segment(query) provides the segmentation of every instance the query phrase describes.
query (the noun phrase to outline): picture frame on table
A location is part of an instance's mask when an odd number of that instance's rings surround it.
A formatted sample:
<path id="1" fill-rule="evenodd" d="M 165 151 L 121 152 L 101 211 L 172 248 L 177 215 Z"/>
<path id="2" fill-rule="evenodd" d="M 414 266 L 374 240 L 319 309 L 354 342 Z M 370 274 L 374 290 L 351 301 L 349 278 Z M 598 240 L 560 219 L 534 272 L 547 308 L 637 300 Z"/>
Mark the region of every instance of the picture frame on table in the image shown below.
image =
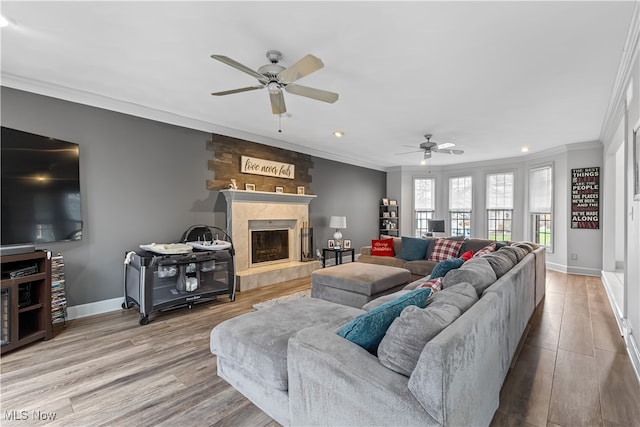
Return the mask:
<path id="1" fill-rule="evenodd" d="M 284 193 L 284 187 L 282 186 L 276 186 L 275 189 L 275 193 Z"/>
<path id="2" fill-rule="evenodd" d="M 297 194 L 300 195 L 304 195 L 305 193 L 305 187 L 303 186 L 298 186 L 297 189 Z"/>
<path id="3" fill-rule="evenodd" d="M 330 249 L 334 249 L 335 245 L 335 240 L 333 239 L 329 239 L 327 243 L 327 247 Z"/>
<path id="4" fill-rule="evenodd" d="M 346 238 L 343 242 L 343 245 L 344 249 L 351 249 L 351 240 L 347 239 Z"/>
<path id="5" fill-rule="evenodd" d="M 250 183 L 246 183 L 245 186 L 245 190 L 248 191 L 255 191 L 256 187 L 255 188 L 255 184 Z"/>

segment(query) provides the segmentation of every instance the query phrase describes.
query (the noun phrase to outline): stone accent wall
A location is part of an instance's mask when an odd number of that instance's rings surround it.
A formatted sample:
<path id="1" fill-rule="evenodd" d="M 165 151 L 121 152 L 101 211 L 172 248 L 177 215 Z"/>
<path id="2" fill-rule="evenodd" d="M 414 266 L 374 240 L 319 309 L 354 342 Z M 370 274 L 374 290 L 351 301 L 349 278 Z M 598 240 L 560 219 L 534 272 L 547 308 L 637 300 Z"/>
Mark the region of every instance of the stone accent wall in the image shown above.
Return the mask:
<path id="1" fill-rule="evenodd" d="M 207 181 L 207 190 L 227 190 L 232 178 L 236 179 L 238 190 L 244 190 L 246 183 L 256 184 L 256 191 L 274 192 L 276 186 L 283 186 L 285 193 L 296 194 L 298 186 L 305 186 L 305 194 L 313 194 L 310 185 L 312 181 L 310 171 L 313 167 L 313 161 L 310 155 L 305 154 L 217 134 L 212 134 L 212 139 L 206 143 L 207 150 L 213 152 L 213 159 L 208 161 L 208 169 L 213 173 L 213 179 Z M 268 160 L 291 164 L 295 165 L 295 176 L 293 180 L 289 179 L 240 173 L 240 164 L 242 155 Z"/>

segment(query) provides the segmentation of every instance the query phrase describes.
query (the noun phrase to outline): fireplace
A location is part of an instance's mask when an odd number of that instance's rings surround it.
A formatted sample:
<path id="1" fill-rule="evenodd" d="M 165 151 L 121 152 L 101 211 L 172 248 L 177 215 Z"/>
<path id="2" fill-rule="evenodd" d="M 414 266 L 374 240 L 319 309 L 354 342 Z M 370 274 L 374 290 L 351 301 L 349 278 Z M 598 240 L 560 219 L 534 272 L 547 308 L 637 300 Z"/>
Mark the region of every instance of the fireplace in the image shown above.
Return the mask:
<path id="1" fill-rule="evenodd" d="M 227 226 L 234 242 L 237 286 L 238 291 L 247 290 L 308 276 L 316 269 L 321 268 L 318 261 L 301 261 L 301 229 L 309 220 L 309 203 L 317 196 L 270 192 L 235 190 L 221 190 L 227 201 Z M 269 238 L 282 246 L 277 251 L 272 241 L 265 240 L 263 231 L 276 232 Z M 254 252 L 262 252 L 257 259 Z M 255 243 L 259 244 L 254 250 Z"/>
<path id="2" fill-rule="evenodd" d="M 289 229 L 271 229 L 267 230 L 251 230 L 251 265 L 254 266 L 258 264 L 282 261 L 289 261 Z"/>

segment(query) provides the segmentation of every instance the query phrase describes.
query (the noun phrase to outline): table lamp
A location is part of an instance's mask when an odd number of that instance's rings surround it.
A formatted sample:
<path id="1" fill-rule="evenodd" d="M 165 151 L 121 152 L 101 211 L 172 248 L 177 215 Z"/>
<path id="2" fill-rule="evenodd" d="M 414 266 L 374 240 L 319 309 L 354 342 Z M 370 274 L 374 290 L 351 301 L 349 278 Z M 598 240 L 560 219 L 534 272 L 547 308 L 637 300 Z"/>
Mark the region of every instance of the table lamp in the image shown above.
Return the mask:
<path id="1" fill-rule="evenodd" d="M 331 216 L 329 224 L 330 228 L 334 228 L 336 230 L 333 236 L 335 240 L 335 244 L 334 249 L 341 249 L 341 244 L 342 234 L 340 230 L 346 228 L 346 216 Z"/>

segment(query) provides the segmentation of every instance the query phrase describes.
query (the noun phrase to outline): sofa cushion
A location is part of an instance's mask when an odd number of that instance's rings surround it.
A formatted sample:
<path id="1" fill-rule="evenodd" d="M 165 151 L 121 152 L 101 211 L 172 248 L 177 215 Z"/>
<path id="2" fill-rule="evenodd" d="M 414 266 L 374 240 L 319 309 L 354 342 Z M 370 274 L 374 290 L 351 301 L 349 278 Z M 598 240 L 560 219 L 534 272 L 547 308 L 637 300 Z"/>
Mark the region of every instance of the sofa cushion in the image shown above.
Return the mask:
<path id="1" fill-rule="evenodd" d="M 474 255 L 474 257 L 479 257 L 488 253 L 494 252 L 496 249 L 496 244 L 494 243 L 492 243 L 477 251 Z"/>
<path id="2" fill-rule="evenodd" d="M 437 264 L 439 262 L 435 261 L 426 260 L 422 260 L 410 261 L 405 261 L 403 267 L 409 270 L 413 276 L 426 276 L 430 275 L 433 269 Z"/>
<path id="3" fill-rule="evenodd" d="M 529 249 L 529 253 L 533 251 L 539 247 L 539 245 L 533 242 L 526 241 L 522 241 L 520 242 L 514 242 L 510 245 L 513 246 L 520 247 L 524 247 Z"/>
<path id="4" fill-rule="evenodd" d="M 466 312 L 469 308 L 477 302 L 479 298 L 475 289 L 471 284 L 463 282 L 459 284 L 451 286 L 438 292 L 435 292 L 428 302 L 428 306 L 436 307 L 449 304 L 456 306 L 460 311 L 462 313 Z"/>
<path id="5" fill-rule="evenodd" d="M 514 252 L 507 249 L 505 249 L 511 247 L 507 245 L 508 246 L 503 246 L 498 249 L 497 252 L 499 252 L 503 255 L 505 255 L 509 257 L 515 265 L 519 262 L 517 257 L 515 253 Z"/>
<path id="6" fill-rule="evenodd" d="M 431 293 L 431 288 L 424 289 L 415 289 L 393 300 L 387 302 L 355 318 L 342 327 L 338 332 L 338 335 L 362 347 L 374 355 L 377 351 L 380 342 L 383 338 L 389 326 L 395 318 L 399 316 L 403 309 L 411 305 L 415 305 L 421 308 L 425 308 L 427 300 Z"/>
<path id="7" fill-rule="evenodd" d="M 242 362 L 238 366 L 249 379 L 273 389 L 286 391 L 288 387 L 287 358 L 287 346 L 289 337 L 302 329 L 312 326 L 319 326 L 331 331 L 335 330 L 346 322 L 362 314 L 362 310 L 313 298 L 304 298 L 299 300 L 281 303 L 269 308 L 252 312 L 223 321 L 212 330 L 210 338 L 210 350 L 220 358 Z M 278 327 L 265 327 L 265 325 L 278 325 Z"/>
<path id="8" fill-rule="evenodd" d="M 482 259 L 486 259 L 489 263 L 494 271 L 498 279 L 504 275 L 507 272 L 516 264 L 514 255 L 507 252 L 499 250 L 482 256 Z"/>
<path id="9" fill-rule="evenodd" d="M 402 236 L 402 249 L 400 253 L 396 254 L 396 258 L 399 258 L 407 261 L 424 260 L 426 255 L 427 248 L 429 243 L 426 239 L 408 237 Z"/>
<path id="10" fill-rule="evenodd" d="M 393 257 L 380 256 L 366 255 L 360 255 L 357 260 L 358 263 L 363 263 L 377 265 L 387 266 L 400 268 L 404 268 L 406 261 Z"/>
<path id="11" fill-rule="evenodd" d="M 453 305 L 444 305 L 437 307 L 428 307 L 421 309 L 416 306 L 407 307 L 393 322 L 381 342 L 378 349 L 378 357 L 381 364 L 386 367 L 405 376 L 409 377 L 414 370 L 424 346 L 434 337 L 461 315 L 460 310 Z"/>
<path id="12" fill-rule="evenodd" d="M 437 239 L 433 250 L 429 259 L 436 261 L 442 261 L 451 258 L 456 258 L 463 243 L 463 241 L 458 240 L 458 241 L 450 239 Z"/>
<path id="13" fill-rule="evenodd" d="M 450 270 L 456 269 L 462 266 L 465 261 L 461 258 L 451 258 L 439 262 L 433 269 L 430 275 L 432 279 L 440 277 L 444 277 Z"/>
<path id="14" fill-rule="evenodd" d="M 381 239 L 377 240 L 372 240 L 371 247 L 371 256 L 386 256 L 391 257 L 395 256 L 393 244 L 393 239 Z"/>
<path id="15" fill-rule="evenodd" d="M 469 250 L 473 251 L 475 253 L 489 245 L 493 243 L 493 241 L 486 239 L 470 238 L 465 240 L 460 250 L 461 253 L 465 252 Z"/>
<path id="16" fill-rule="evenodd" d="M 400 237 L 388 235 L 381 234 L 379 239 L 393 239 L 394 247 L 394 251 L 396 254 L 400 252 L 402 248 L 402 241 Z"/>
<path id="17" fill-rule="evenodd" d="M 443 288 L 446 289 L 454 285 L 465 282 L 470 283 L 475 289 L 478 297 L 483 294 L 481 293 L 498 279 L 488 260 L 483 257 L 478 258 L 474 258 L 466 262 L 458 269 L 450 271 L 444 278 L 443 283 Z"/>
<path id="18" fill-rule="evenodd" d="M 370 301 L 361 307 L 362 310 L 367 311 L 371 311 L 372 309 L 406 294 L 416 288 L 408 289 L 404 288 L 400 290 L 393 293 L 381 296 L 375 299 Z"/>
<path id="19" fill-rule="evenodd" d="M 517 262 L 520 262 L 529 252 L 524 248 L 512 246 L 506 246 L 500 249 L 502 251 L 507 251 L 512 253 L 516 256 Z"/>
<path id="20" fill-rule="evenodd" d="M 434 292 L 442 290 L 443 281 L 443 277 L 440 277 L 436 278 L 432 278 L 434 279 L 429 278 L 429 280 L 425 280 L 416 286 L 416 289 L 421 288 L 431 288 Z"/>

